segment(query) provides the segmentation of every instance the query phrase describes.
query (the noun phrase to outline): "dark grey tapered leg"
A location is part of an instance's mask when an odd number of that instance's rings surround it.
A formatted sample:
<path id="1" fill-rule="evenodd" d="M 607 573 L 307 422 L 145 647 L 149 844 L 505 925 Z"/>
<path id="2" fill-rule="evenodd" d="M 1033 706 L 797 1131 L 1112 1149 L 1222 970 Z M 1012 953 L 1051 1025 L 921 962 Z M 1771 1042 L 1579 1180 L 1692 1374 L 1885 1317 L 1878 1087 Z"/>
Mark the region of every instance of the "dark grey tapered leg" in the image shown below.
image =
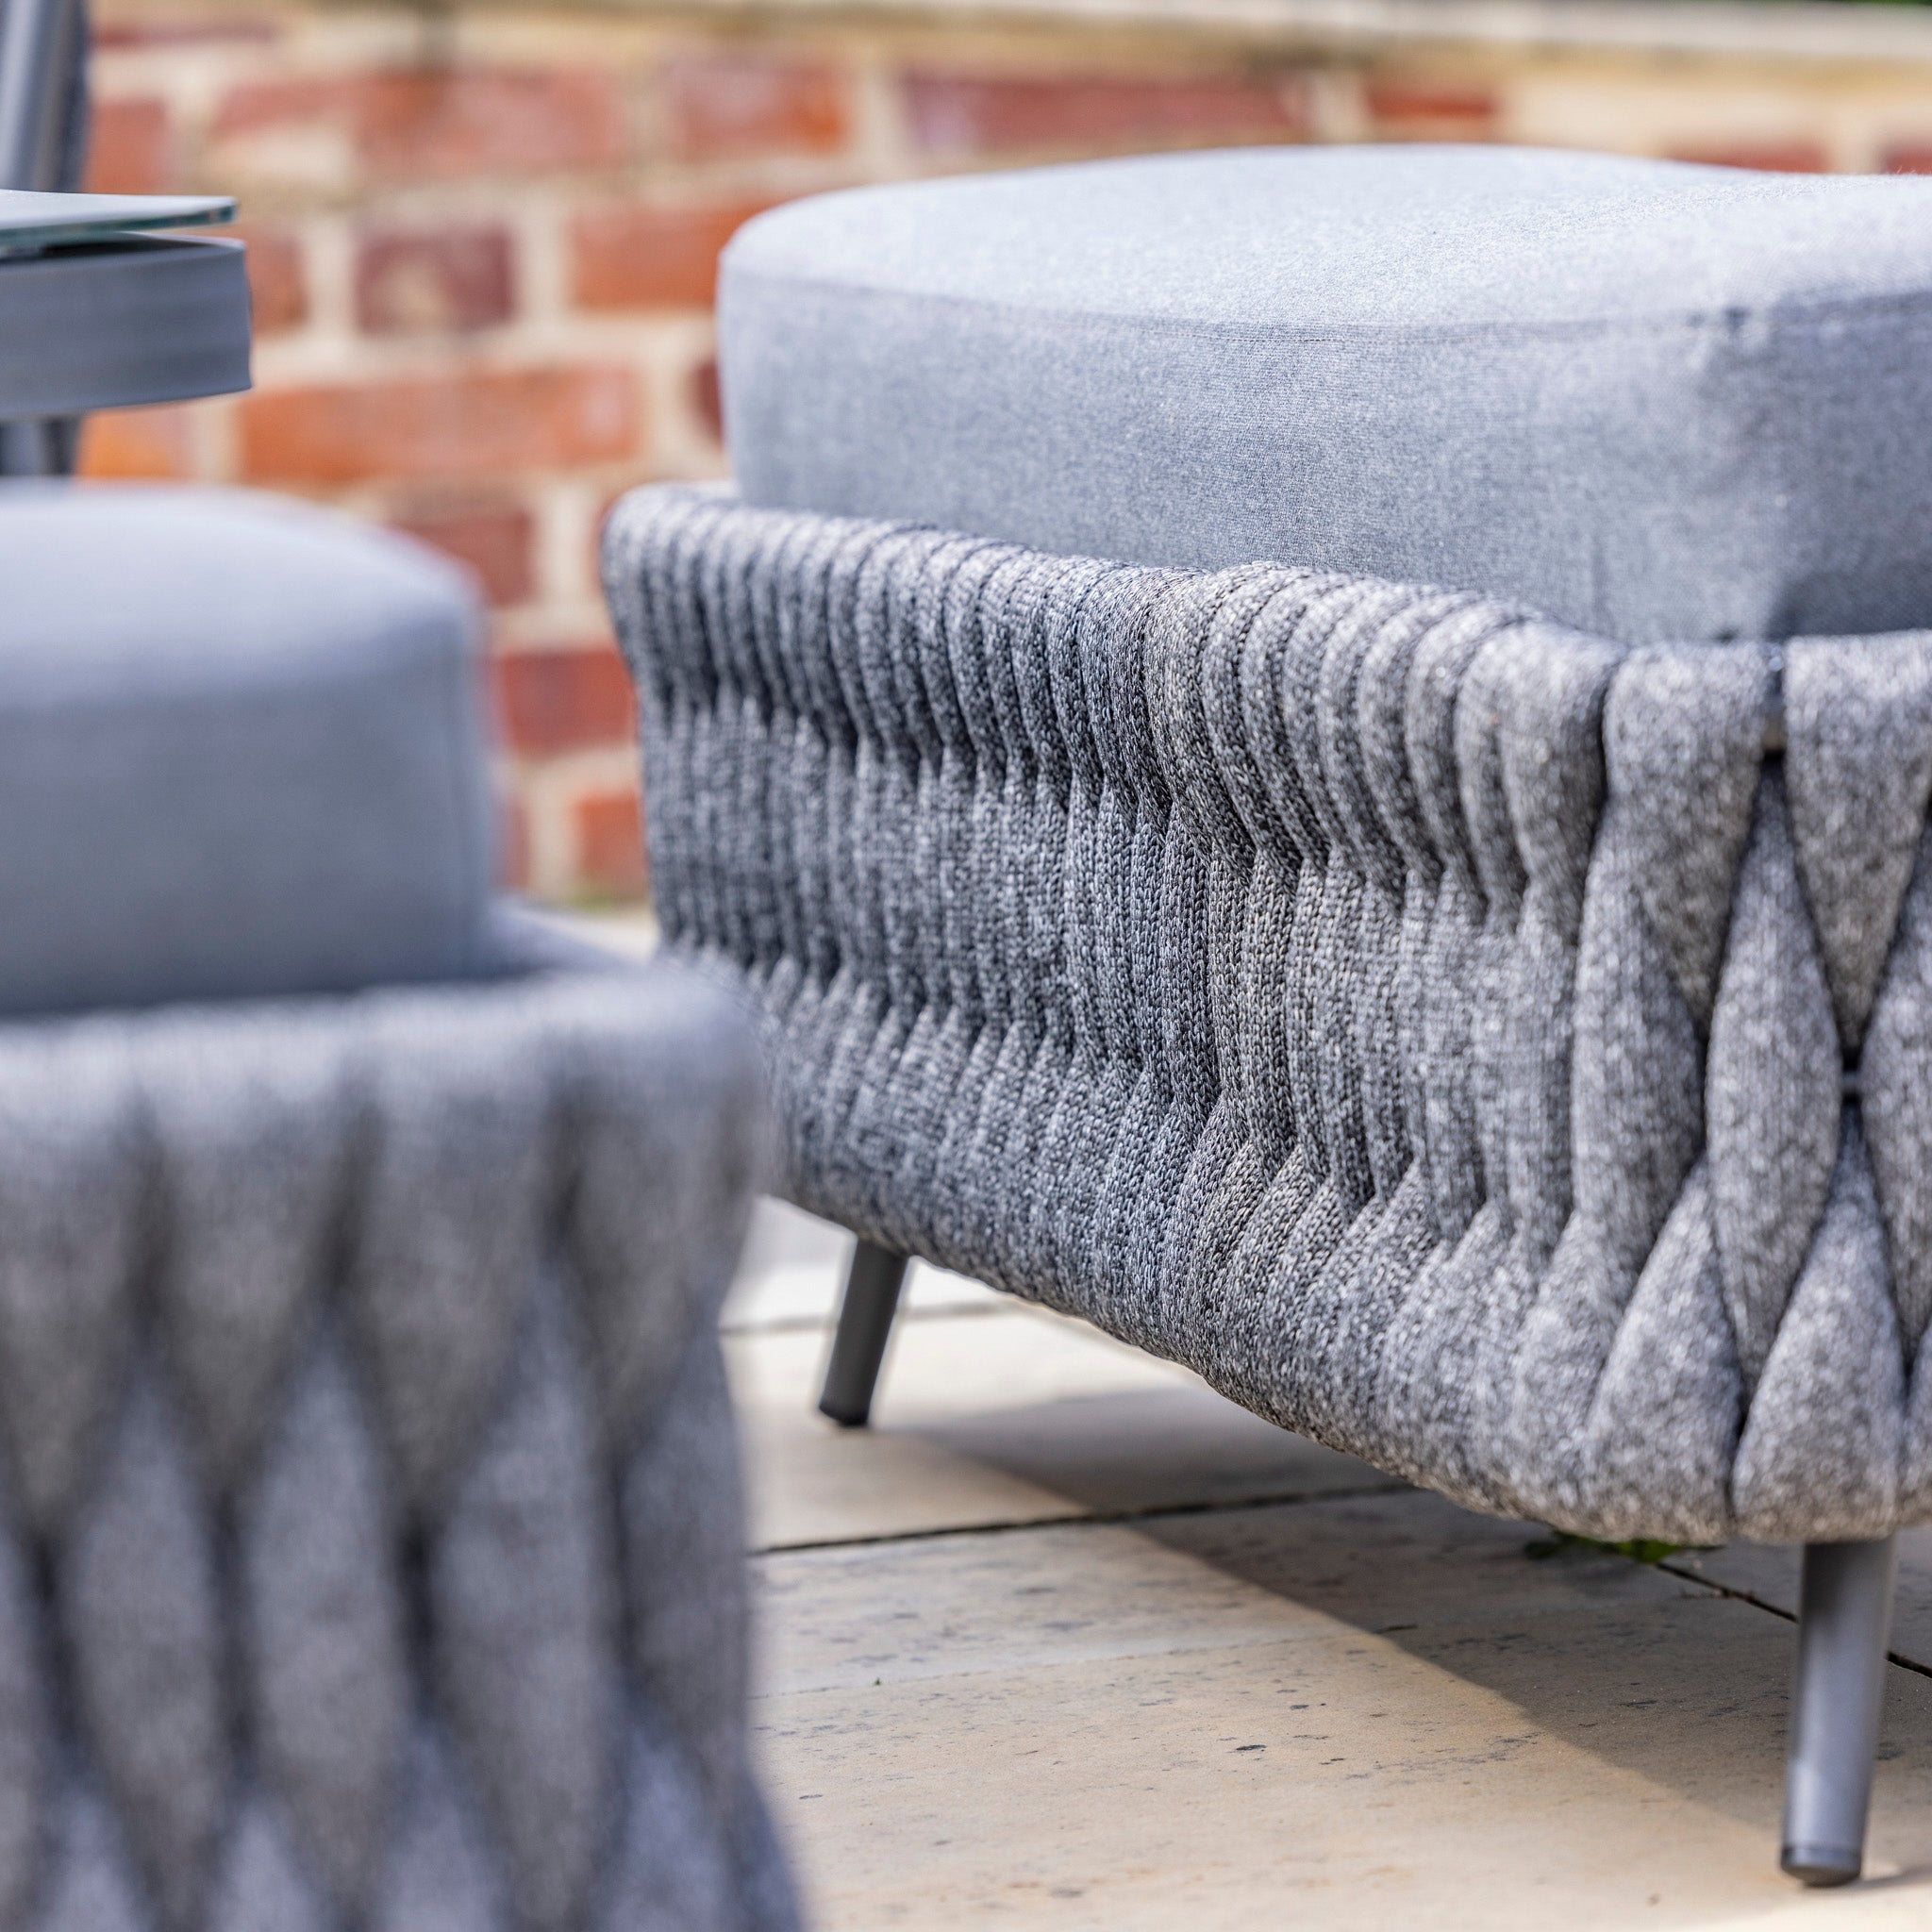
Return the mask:
<path id="1" fill-rule="evenodd" d="M 1782 1869 L 1809 1886 L 1848 1883 L 1860 1873 L 1882 1704 L 1896 1554 L 1895 1538 L 1881 1541 L 1807 1545 L 1805 1551 L 1782 1843 Z"/>
<path id="2" fill-rule="evenodd" d="M 0 476 L 47 476 L 62 474 L 54 425 L 41 421 L 0 422 Z"/>
<path id="3" fill-rule="evenodd" d="M 822 1412 L 844 1426 L 862 1426 L 868 1422 L 874 1394 L 896 1311 L 908 1262 L 905 1257 L 894 1255 L 864 1240 L 858 1240 L 849 1266 L 829 1363 L 819 1406 Z"/>

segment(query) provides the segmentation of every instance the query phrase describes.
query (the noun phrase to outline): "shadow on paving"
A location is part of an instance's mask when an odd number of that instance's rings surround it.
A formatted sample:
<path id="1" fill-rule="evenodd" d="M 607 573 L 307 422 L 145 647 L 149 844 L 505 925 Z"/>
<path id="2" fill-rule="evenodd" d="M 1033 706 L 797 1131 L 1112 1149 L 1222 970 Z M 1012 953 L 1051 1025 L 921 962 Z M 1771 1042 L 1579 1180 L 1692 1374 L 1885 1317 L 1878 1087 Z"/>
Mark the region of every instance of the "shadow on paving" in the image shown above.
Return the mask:
<path id="1" fill-rule="evenodd" d="M 1501 1698 L 1524 1715 L 1522 1727 L 1491 1743 L 1500 1756 L 1550 1738 L 1763 1831 L 1771 1858 L 1781 1795 L 1793 1625 L 1775 1610 L 1795 1606 L 1795 1552 L 1741 1549 L 1680 1555 L 1665 1569 L 1581 1544 L 1551 1545 L 1540 1527 L 1479 1516 L 1186 1388 L 1079 1398 L 916 1425 L 903 1432 L 1036 1486 L 1284 1602 L 1354 1626 Z M 1932 1680 L 1896 1668 L 1890 1675 L 1874 1850 L 1899 1870 L 1862 1889 L 1890 1889 L 1932 1878 Z M 1932 1634 L 1932 1535 L 1902 1574 L 1899 1632 L 1908 1644 Z M 1321 1690 L 1284 1658 L 1279 1693 L 1286 1708 L 1320 1707 Z"/>
<path id="2" fill-rule="evenodd" d="M 1199 1386 L 1182 1385 L 1075 1397 L 911 1425 L 899 1432 L 1053 1492 L 1100 1517 L 1118 1519 L 1155 1511 L 1200 1508 L 1355 1491 L 1402 1491 L 1409 1486 L 1359 1461 L 1274 1426 Z"/>

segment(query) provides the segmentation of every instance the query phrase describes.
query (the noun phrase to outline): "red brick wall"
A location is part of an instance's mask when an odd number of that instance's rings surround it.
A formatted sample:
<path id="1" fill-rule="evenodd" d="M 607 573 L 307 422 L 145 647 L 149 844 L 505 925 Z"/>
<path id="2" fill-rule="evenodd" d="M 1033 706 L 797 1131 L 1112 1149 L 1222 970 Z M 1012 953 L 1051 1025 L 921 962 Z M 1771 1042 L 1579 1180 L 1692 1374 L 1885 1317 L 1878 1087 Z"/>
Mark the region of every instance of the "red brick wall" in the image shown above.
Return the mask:
<path id="1" fill-rule="evenodd" d="M 1203 34 L 826 25 L 761 29 L 636 10 L 352 8 L 287 0 L 102 0 L 96 69 L 95 186 L 113 190 L 226 190 L 242 196 L 258 302 L 258 390 L 248 397 L 96 419 L 85 445 L 92 474 L 238 481 L 325 499 L 409 531 L 473 568 L 494 611 L 493 691 L 501 724 L 512 870 L 548 896 L 634 893 L 642 882 L 626 686 L 609 642 L 594 575 L 595 528 L 614 495 L 641 479 L 721 474 L 709 308 L 717 249 L 749 213 L 792 194 L 867 179 L 1140 148 L 1317 139 L 1527 139 L 1680 153 L 1782 167 L 1932 165 L 1932 87 L 1925 74 L 1523 56 L 1409 49 L 1350 58 Z"/>

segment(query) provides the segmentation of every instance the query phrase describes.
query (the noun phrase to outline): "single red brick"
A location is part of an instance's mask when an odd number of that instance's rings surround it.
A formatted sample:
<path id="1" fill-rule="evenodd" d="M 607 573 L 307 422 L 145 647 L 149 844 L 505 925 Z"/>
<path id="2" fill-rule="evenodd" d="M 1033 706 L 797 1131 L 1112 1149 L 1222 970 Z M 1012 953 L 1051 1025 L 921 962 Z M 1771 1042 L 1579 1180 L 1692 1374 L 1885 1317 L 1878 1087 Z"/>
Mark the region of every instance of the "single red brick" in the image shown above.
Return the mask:
<path id="1" fill-rule="evenodd" d="M 152 408 L 112 410 L 87 418 L 81 439 L 78 469 L 82 475 L 97 479 L 181 479 L 192 475 L 190 430 L 185 405 L 170 405 Z"/>
<path id="2" fill-rule="evenodd" d="M 702 362 L 691 371 L 688 378 L 689 393 L 693 411 L 713 441 L 722 444 L 724 432 L 719 368 L 714 357 Z"/>
<path id="3" fill-rule="evenodd" d="M 641 803 L 635 790 L 590 793 L 575 801 L 572 816 L 575 822 L 577 878 L 586 888 L 616 894 L 641 894 L 647 881 Z"/>
<path id="4" fill-rule="evenodd" d="M 500 801 L 498 841 L 498 883 L 502 889 L 513 891 L 527 891 L 530 881 L 530 843 L 527 808 L 521 798 L 510 796 Z"/>
<path id="5" fill-rule="evenodd" d="M 669 146 L 678 158 L 698 159 L 773 154 L 832 154 L 847 142 L 851 117 L 844 78 L 834 69 L 820 63 L 734 53 L 677 56 L 665 62 L 663 83 Z"/>
<path id="6" fill-rule="evenodd" d="M 1905 142 L 1887 148 L 1883 158 L 1883 171 L 1891 174 L 1932 174 L 1932 142 Z"/>
<path id="7" fill-rule="evenodd" d="M 415 378 L 258 391 L 244 399 L 240 412 L 242 473 L 253 480 L 303 484 L 345 483 L 369 479 L 447 476 L 462 478 L 621 459 L 635 454 L 643 423 L 637 376 L 627 369 L 591 366 L 505 371 L 462 371 Z"/>
<path id="8" fill-rule="evenodd" d="M 1365 86 L 1365 107 L 1380 131 L 1409 126 L 1454 132 L 1466 136 L 1490 131 L 1499 117 L 1499 103 L 1493 92 L 1477 86 L 1400 75 L 1370 75 Z"/>
<path id="9" fill-rule="evenodd" d="M 968 155 L 1013 149 L 1128 147 L 1202 138 L 1299 137 L 1307 131 L 1307 107 L 1302 88 L 1293 80 L 1214 75 L 1183 78 L 1093 75 L 1052 76 L 911 72 L 904 80 L 914 142 L 924 152 L 941 155 Z"/>
<path id="10" fill-rule="evenodd" d="M 502 607 L 528 601 L 534 589 L 533 520 L 528 510 L 517 504 L 429 505 L 391 517 L 392 526 L 451 556 L 473 571 L 491 605 Z"/>
<path id="11" fill-rule="evenodd" d="M 93 102 L 91 112 L 86 186 L 92 192 L 158 193 L 180 189 L 172 126 L 166 104 L 159 99 L 109 97 Z"/>
<path id="12" fill-rule="evenodd" d="M 409 231 L 379 231 L 362 237 L 358 246 L 355 281 L 358 326 L 372 334 L 474 331 L 508 321 L 513 308 L 511 241 L 507 228 L 491 226 Z"/>
<path id="13" fill-rule="evenodd" d="M 247 84 L 231 92 L 218 108 L 213 130 L 217 142 L 315 128 L 336 130 L 370 177 L 408 181 L 606 167 L 625 159 L 628 144 L 624 98 L 615 78 L 603 73 L 570 70 L 457 69 L 378 72 Z"/>
<path id="14" fill-rule="evenodd" d="M 580 211 L 571 225 L 573 298 L 581 307 L 594 309 L 709 307 L 714 299 L 718 255 L 734 231 L 770 203 L 763 201 L 736 201 L 719 204 L 615 206 Z"/>
<path id="15" fill-rule="evenodd" d="M 1671 158 L 1746 170 L 1801 174 L 1828 173 L 1829 163 L 1821 144 L 1801 138 L 1786 142 L 1748 142 L 1677 150 Z"/>
<path id="16" fill-rule="evenodd" d="M 496 707 L 506 742 L 516 753 L 536 758 L 566 752 L 629 742 L 634 733 L 634 699 L 627 671 L 613 646 L 603 644 L 508 653 L 493 659 Z"/>
<path id="17" fill-rule="evenodd" d="M 255 333 L 259 337 L 300 326 L 308 316 L 308 295 L 305 263 L 300 240 L 292 228 L 251 223 L 221 231 L 245 242 Z"/>

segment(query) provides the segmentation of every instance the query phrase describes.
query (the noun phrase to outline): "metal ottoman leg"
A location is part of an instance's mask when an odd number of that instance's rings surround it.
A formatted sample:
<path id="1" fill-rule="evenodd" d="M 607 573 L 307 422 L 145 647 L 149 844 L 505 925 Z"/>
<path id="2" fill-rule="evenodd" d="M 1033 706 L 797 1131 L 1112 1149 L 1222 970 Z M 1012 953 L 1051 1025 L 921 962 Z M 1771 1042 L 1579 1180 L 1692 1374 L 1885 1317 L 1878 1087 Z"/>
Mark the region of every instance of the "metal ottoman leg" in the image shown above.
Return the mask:
<path id="1" fill-rule="evenodd" d="M 1781 1861 L 1784 1871 L 1812 1886 L 1840 1885 L 1859 1876 L 1882 1706 L 1896 1553 L 1895 1538 L 1877 1541 L 1807 1545 L 1804 1554 L 1795 1682 L 1792 1702 Z"/>
<path id="2" fill-rule="evenodd" d="M 875 1386 L 891 1333 L 908 1263 L 907 1259 L 861 1239 L 858 1241 L 848 1270 L 830 1359 L 819 1405 L 821 1411 L 843 1426 L 864 1426 L 868 1422 Z"/>

